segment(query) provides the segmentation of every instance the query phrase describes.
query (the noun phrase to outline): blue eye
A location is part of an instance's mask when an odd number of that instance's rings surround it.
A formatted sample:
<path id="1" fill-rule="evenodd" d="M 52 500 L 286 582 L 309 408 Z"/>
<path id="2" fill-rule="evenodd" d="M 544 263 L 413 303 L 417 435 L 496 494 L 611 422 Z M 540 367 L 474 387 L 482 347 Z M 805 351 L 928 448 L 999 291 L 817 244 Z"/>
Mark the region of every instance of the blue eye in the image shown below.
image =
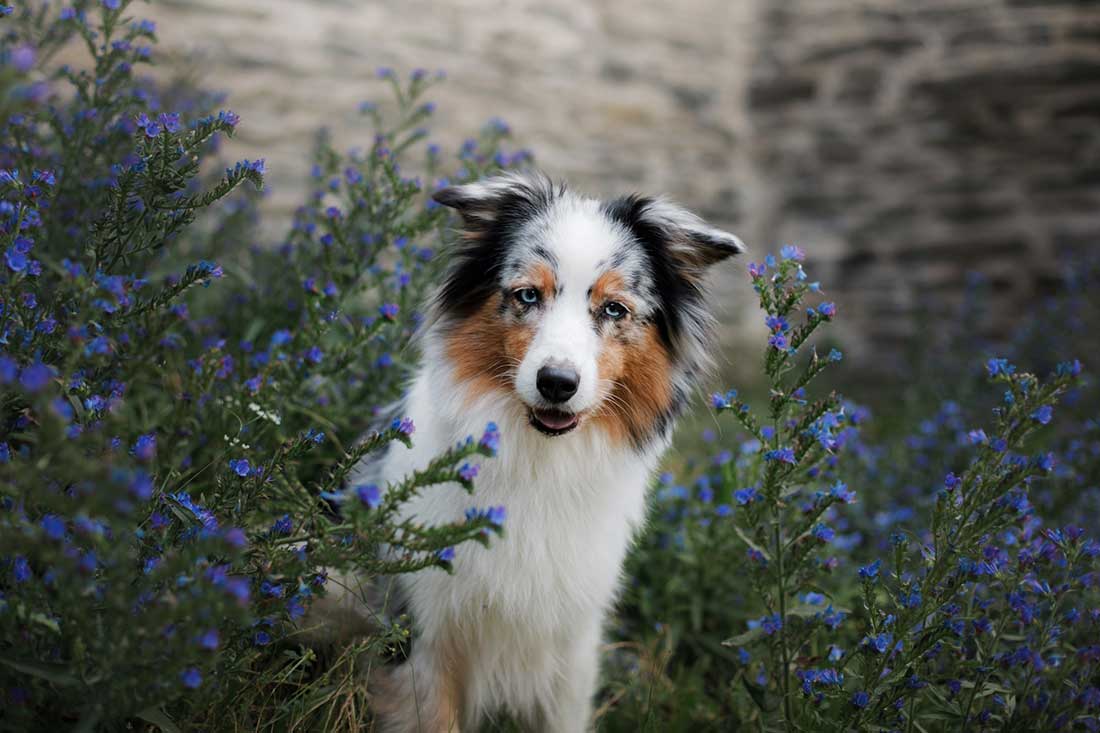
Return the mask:
<path id="1" fill-rule="evenodd" d="M 627 310 L 622 304 L 615 302 L 609 302 L 604 305 L 603 310 L 604 315 L 614 320 L 618 320 L 622 318 L 627 314 Z"/>
<path id="2" fill-rule="evenodd" d="M 533 288 L 523 288 L 516 291 L 515 294 L 516 299 L 522 304 L 528 306 L 536 305 L 539 300 L 539 292 Z"/>

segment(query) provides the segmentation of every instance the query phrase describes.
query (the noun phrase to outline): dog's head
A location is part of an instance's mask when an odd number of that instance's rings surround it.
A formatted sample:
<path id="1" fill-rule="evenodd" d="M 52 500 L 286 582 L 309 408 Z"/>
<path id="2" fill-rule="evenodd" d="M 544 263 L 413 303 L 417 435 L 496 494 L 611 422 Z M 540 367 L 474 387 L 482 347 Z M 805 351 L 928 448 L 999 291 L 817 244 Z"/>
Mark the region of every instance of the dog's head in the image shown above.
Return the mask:
<path id="1" fill-rule="evenodd" d="M 579 196 L 537 174 L 507 174 L 479 182 L 442 189 L 433 198 L 459 212 L 463 222 L 462 235 L 432 306 L 434 323 L 457 381 L 474 395 L 497 391 L 514 397 L 526 412 L 532 428 L 552 437 L 590 426 L 641 449 L 667 430 L 707 361 L 712 320 L 704 298 L 703 275 L 710 266 L 744 249 L 740 241 L 667 200 L 632 196 L 605 202 Z"/>

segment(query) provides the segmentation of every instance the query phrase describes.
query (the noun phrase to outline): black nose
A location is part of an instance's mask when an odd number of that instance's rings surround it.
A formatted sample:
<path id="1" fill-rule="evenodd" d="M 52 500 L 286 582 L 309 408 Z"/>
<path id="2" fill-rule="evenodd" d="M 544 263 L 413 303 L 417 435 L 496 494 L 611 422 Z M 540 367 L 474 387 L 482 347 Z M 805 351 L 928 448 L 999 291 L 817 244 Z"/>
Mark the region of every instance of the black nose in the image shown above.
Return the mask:
<path id="1" fill-rule="evenodd" d="M 551 403 L 561 403 L 567 401 L 576 393 L 579 382 L 579 375 L 573 369 L 547 366 L 540 369 L 537 374 L 537 387 L 542 396 Z"/>

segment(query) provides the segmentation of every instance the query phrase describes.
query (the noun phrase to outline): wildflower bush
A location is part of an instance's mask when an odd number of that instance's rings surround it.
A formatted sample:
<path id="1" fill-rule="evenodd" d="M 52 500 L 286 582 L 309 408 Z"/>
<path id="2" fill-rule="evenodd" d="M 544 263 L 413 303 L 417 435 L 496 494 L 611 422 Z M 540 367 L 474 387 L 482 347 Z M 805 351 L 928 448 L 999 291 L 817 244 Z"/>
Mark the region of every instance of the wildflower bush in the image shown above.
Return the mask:
<path id="1" fill-rule="evenodd" d="M 808 344 L 838 313 L 806 277 L 799 248 L 790 247 L 748 270 L 770 331 L 763 361 L 769 392 L 765 403 L 753 406 L 734 391 L 714 395 L 711 403 L 734 438 L 680 481 L 668 473 L 658 491 L 654 526 L 632 560 L 631 584 L 616 664 L 607 729 L 633 730 L 664 719 L 672 731 L 710 723 L 722 729 L 796 730 L 1097 730 L 1100 725 L 1100 622 L 1098 561 L 1100 545 L 1093 537 L 1100 445 L 1093 401 L 1083 393 L 1081 362 L 1063 361 L 1040 379 L 1003 358 L 988 358 L 982 366 L 988 397 L 975 396 L 967 408 L 949 399 L 915 425 L 908 421 L 928 403 L 901 412 L 901 429 L 867 437 L 870 411 L 833 393 L 813 395 L 814 382 L 843 357 L 835 348 L 822 357 Z M 1073 302 L 1078 329 L 1085 313 L 1095 319 L 1095 302 L 1083 305 L 1080 271 L 1060 303 Z M 1086 417 L 1057 434 L 1052 426 L 1057 402 L 1069 402 Z M 1018 351 L 1041 330 L 1024 323 Z M 947 389 L 952 389 L 974 395 L 970 383 Z"/>
<path id="2" fill-rule="evenodd" d="M 315 146 L 308 196 L 283 238 L 267 242 L 257 226 L 264 161 L 222 162 L 222 149 L 242 122 L 213 94 L 138 74 L 152 59 L 157 30 L 125 0 L 78 0 L 63 8 L 46 2 L 0 6 L 0 677 L 0 729 L 360 730 L 371 718 L 362 680 L 372 664 L 401 651 L 408 621 L 394 618 L 326 657 L 301 642 L 305 611 L 333 585 L 326 568 L 369 575 L 447 571 L 455 544 L 490 542 L 504 520 L 500 509 L 479 507 L 474 489 L 467 522 L 435 528 L 397 520 L 400 503 L 442 481 L 472 485 L 476 465 L 497 450 L 495 426 L 461 443 L 396 486 L 348 485 L 351 466 L 393 442 L 416 440 L 415 425 L 388 410 L 406 382 L 419 305 L 437 270 L 446 215 L 427 199 L 430 189 L 528 161 L 525 151 L 506 152 L 508 127 L 494 121 L 452 155 L 429 141 L 431 73 L 378 71 L 392 99 L 360 110 L 372 133 L 366 146 L 343 154 L 321 133 Z M 1075 261 L 1060 295 L 1021 323 L 1018 337 L 1000 353 L 983 354 L 966 317 L 919 353 L 888 397 L 867 392 L 855 403 L 829 389 L 852 382 L 826 333 L 839 311 L 805 275 L 802 250 L 790 247 L 748 270 L 768 327 L 762 374 L 766 388 L 716 394 L 706 456 L 679 458 L 656 487 L 651 526 L 629 559 L 625 596 L 610 643 L 597 723 L 600 730 L 1100 730 L 1100 605 L 1094 520 L 1100 513 L 1100 436 L 1096 396 L 1075 357 L 1095 362 L 1097 260 Z M 84 61 L 58 65 L 81 49 Z"/>
<path id="3" fill-rule="evenodd" d="M 500 527 L 500 512 L 472 512 L 467 523 L 428 527 L 395 518 L 400 504 L 431 485 L 454 480 L 471 489 L 475 458 L 495 453 L 495 426 L 450 450 L 390 490 L 345 483 L 355 463 L 395 441 L 415 441 L 415 425 L 382 409 L 399 395 L 409 365 L 399 356 L 419 321 L 418 305 L 434 274 L 444 214 L 428 202 L 425 180 L 472 179 L 527 156 L 500 150 L 508 129 L 494 122 L 453 157 L 425 139 L 433 105 L 422 98 L 436 78 L 420 70 L 403 80 L 387 69 L 378 74 L 397 102 L 360 110 L 375 130 L 368 147 L 342 155 L 322 135 L 316 149 L 310 194 L 283 240 L 270 244 L 257 241 L 253 190 L 263 186 L 264 160 L 219 164 L 219 147 L 241 123 L 235 113 L 211 109 L 212 95 L 137 77 L 156 39 L 153 24 L 131 17 L 127 0 L 102 0 L 60 8 L 44 2 L 0 7 L 0 535 L 0 726 L 8 730 L 96 729 L 143 721 L 164 728 L 258 728 L 278 723 L 333 728 L 341 716 L 357 716 L 355 691 L 337 699 L 333 679 L 355 681 L 354 661 L 402 637 L 403 629 L 384 629 L 348 654 L 342 677 L 301 684 L 314 670 L 314 653 L 290 642 L 312 598 L 325 592 L 325 567 L 379 575 L 448 568 L 454 544 L 488 540 Z M 51 58 L 83 47 L 85 63 L 56 67 Z M 398 551 L 384 560 L 374 550 L 382 542 Z"/>

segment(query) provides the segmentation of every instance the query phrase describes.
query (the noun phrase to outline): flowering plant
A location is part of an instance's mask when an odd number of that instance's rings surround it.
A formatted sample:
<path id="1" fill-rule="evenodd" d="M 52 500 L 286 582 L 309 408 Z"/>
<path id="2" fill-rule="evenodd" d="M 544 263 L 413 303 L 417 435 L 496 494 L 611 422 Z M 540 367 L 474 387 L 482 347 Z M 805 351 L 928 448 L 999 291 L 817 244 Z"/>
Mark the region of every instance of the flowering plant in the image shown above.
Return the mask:
<path id="1" fill-rule="evenodd" d="M 952 410 L 952 443 L 941 454 L 939 486 L 911 503 L 927 510 L 927 528 L 909 524 L 916 516 L 913 505 L 861 516 L 856 487 L 866 492 L 889 483 L 880 463 L 895 457 L 860 434 L 870 413 L 832 393 L 813 400 L 811 383 L 842 356 L 835 348 L 823 357 L 809 345 L 810 337 L 837 315 L 830 301 L 806 305 L 821 289 L 806 279 L 801 249 L 786 246 L 780 256 L 748 267 L 769 331 L 763 364 L 769 387 L 765 418 L 735 391 L 713 395 L 713 408 L 734 418 L 745 435 L 735 450 L 721 450 L 688 488 L 667 474 L 658 493 L 658 525 L 635 559 L 631 616 L 658 627 L 660 651 L 642 650 L 640 659 L 656 657 L 643 681 L 645 698 L 611 709 L 608 722 L 638 724 L 633 713 L 659 707 L 672 719 L 718 720 L 768 729 L 866 730 L 1067 729 L 1076 723 L 1096 727 L 1098 708 L 1096 626 L 1100 612 L 1081 609 L 1097 599 L 1099 544 L 1076 525 L 1052 526 L 1042 522 L 1028 497 L 1033 484 L 1059 481 L 1057 454 L 1048 448 L 1035 451 L 1036 437 L 1052 422 L 1055 403 L 1080 384 L 1081 363 L 1065 362 L 1044 381 L 1019 370 L 1005 358 L 989 359 L 983 370 L 1002 394 L 991 425 L 967 428 L 957 404 Z M 929 444 L 908 443 L 909 472 L 922 477 L 932 470 Z M 653 694 L 666 675 L 679 675 L 663 696 Z M 622 682 L 618 695 L 640 697 L 638 686 Z M 731 623 L 744 629 L 730 638 L 726 631 Z M 643 626 L 626 630 L 627 635 L 646 634 Z M 1080 461 L 1080 445 L 1066 452 Z"/>
<path id="2" fill-rule="evenodd" d="M 398 101 L 389 108 L 362 107 L 376 132 L 368 148 L 341 155 L 324 136 L 317 145 L 310 197 L 277 247 L 257 244 L 254 198 L 245 189 L 262 187 L 265 161 L 241 161 L 221 170 L 215 157 L 241 121 L 232 111 L 210 112 L 211 95 L 137 78 L 134 70 L 151 59 L 156 27 L 130 17 L 128 0 L 78 1 L 59 12 L 46 4 L 0 9 L 0 342 L 0 697 L 0 725 L 14 730 L 109 727 L 138 717 L 170 731 L 173 718 L 204 726 L 210 713 L 245 726 L 288 716 L 326 726 L 342 708 L 302 706 L 299 698 L 270 710 L 249 703 L 312 667 L 308 649 L 284 653 L 313 597 L 325 592 L 327 568 L 379 575 L 449 567 L 454 544 L 488 541 L 501 527 L 501 511 L 473 511 L 465 522 L 435 527 L 399 519 L 398 506 L 433 484 L 456 482 L 471 490 L 478 456 L 492 456 L 498 442 L 494 425 L 391 487 L 346 484 L 353 466 L 390 443 L 416 440 L 412 422 L 383 409 L 399 395 L 408 367 L 398 355 L 421 320 L 417 308 L 433 276 L 446 214 L 427 200 L 429 186 L 404 171 L 409 166 L 442 186 L 444 174 L 468 180 L 527 157 L 501 151 L 507 128 L 495 122 L 451 160 L 425 138 L 432 105 L 421 100 L 436 78 L 418 70 L 408 80 L 380 71 Z M 70 43 L 85 46 L 90 58 L 82 68 L 48 65 L 54 54 Z M 403 636 L 398 626 L 362 642 L 375 650 Z M 374 550 L 383 543 L 396 551 L 383 557 Z"/>

